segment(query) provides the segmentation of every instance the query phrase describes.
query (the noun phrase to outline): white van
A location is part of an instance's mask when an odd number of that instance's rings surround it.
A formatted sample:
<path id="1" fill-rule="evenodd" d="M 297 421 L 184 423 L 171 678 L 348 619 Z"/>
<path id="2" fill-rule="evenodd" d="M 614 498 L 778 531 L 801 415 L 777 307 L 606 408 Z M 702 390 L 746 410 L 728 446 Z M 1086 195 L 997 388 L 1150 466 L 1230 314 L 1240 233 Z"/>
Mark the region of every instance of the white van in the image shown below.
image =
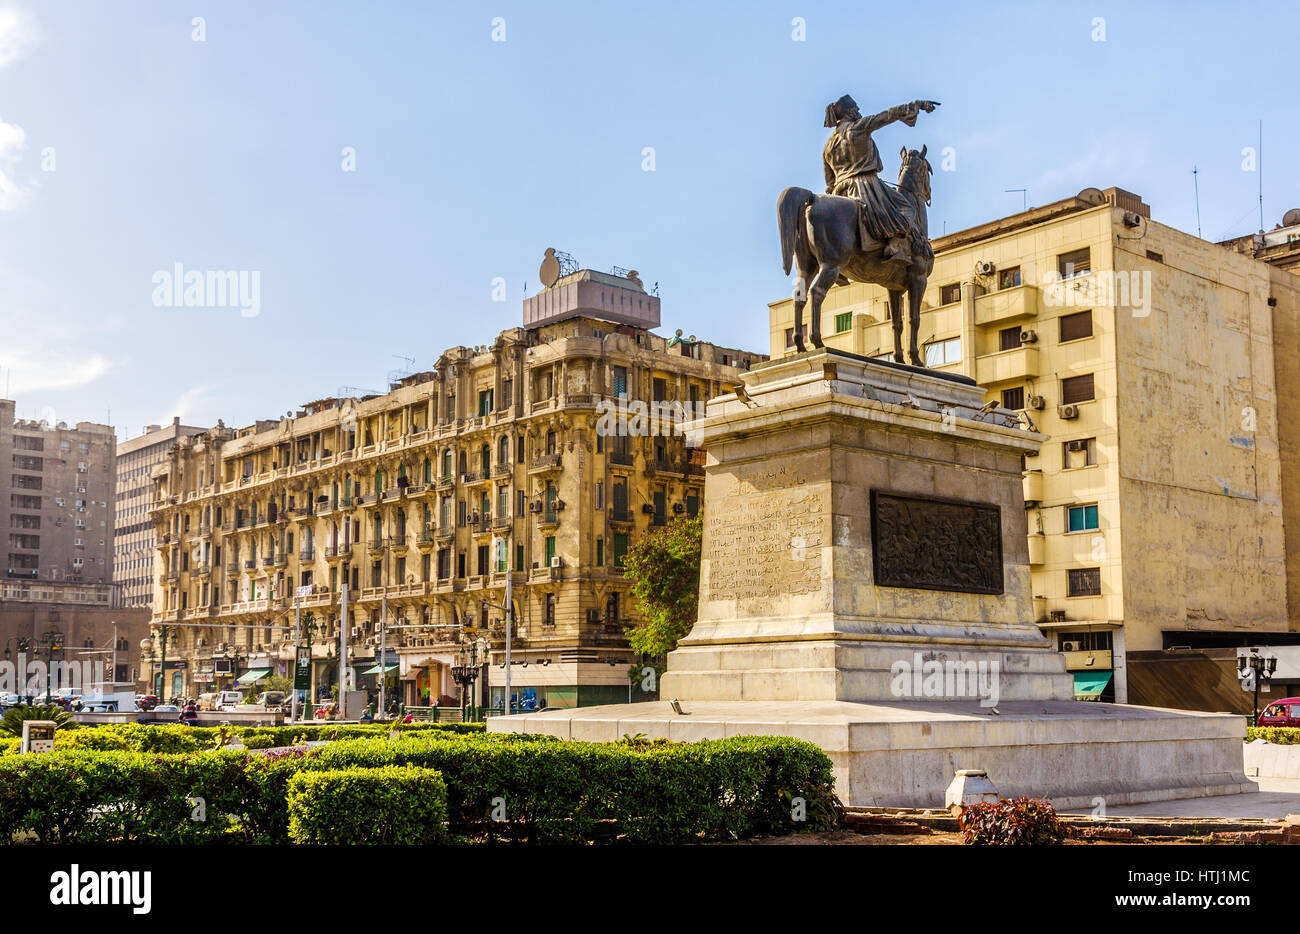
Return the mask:
<path id="1" fill-rule="evenodd" d="M 214 702 L 216 710 L 230 710 L 243 703 L 244 696 L 241 692 L 232 690 L 219 691 Z"/>

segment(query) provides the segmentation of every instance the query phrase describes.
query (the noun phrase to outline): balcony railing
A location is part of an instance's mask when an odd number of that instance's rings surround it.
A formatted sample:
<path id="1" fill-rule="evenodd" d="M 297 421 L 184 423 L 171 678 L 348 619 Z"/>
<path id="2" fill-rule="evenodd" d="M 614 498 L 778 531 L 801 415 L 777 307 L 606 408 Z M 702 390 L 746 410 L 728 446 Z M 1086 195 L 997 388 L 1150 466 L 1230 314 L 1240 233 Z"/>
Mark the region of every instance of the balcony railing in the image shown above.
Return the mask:
<path id="1" fill-rule="evenodd" d="M 536 459 L 530 469 L 535 471 L 542 470 L 556 469 L 562 467 L 562 455 L 557 453 L 542 455 Z"/>
<path id="2" fill-rule="evenodd" d="M 611 464 L 623 466 L 633 466 L 635 458 L 633 453 L 623 452 L 611 451 L 608 455 Z"/>

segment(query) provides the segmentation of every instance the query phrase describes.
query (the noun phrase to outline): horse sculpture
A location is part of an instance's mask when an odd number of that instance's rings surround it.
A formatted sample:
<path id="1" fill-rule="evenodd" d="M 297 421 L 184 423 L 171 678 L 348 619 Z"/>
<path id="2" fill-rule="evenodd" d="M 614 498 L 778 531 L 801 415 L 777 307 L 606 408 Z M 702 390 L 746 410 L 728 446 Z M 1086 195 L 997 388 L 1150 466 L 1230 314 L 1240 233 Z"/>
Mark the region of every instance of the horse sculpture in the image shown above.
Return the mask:
<path id="1" fill-rule="evenodd" d="M 811 297 L 811 343 L 821 348 L 821 306 L 827 291 L 834 283 L 850 280 L 882 285 L 888 290 L 894 339 L 894 360 L 905 363 L 902 341 L 902 297 L 908 295 L 909 343 L 908 351 L 912 365 L 924 365 L 917 345 L 921 302 L 935 259 L 929 242 L 926 206 L 930 203 L 930 168 L 924 145 L 920 151 L 903 148 L 897 193 L 908 202 L 909 214 L 914 220 L 908 235 L 910 258 L 885 260 L 884 243 L 874 240 L 862 242 L 859 223 L 860 203 L 852 198 L 832 195 L 819 195 L 800 187 L 785 188 L 777 202 L 783 266 L 788 275 L 793 264 L 797 276 L 793 293 L 795 315 L 794 342 L 800 353 L 806 349 L 803 333 L 803 308 Z"/>

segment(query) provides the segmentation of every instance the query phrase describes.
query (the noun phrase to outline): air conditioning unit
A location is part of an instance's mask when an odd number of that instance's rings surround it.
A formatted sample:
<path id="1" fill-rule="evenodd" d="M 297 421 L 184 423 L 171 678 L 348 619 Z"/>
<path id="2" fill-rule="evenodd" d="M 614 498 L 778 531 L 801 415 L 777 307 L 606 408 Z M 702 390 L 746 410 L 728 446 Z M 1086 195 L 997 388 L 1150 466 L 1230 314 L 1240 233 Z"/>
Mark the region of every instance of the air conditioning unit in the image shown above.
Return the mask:
<path id="1" fill-rule="evenodd" d="M 560 500 L 556 500 L 554 507 L 556 511 L 562 511 L 565 507 L 564 501 Z"/>
<path id="2" fill-rule="evenodd" d="M 477 522 L 479 518 L 479 513 L 475 511 L 471 512 L 467 515 L 467 521 L 471 523 Z"/>
<path id="3" fill-rule="evenodd" d="M 993 275 L 996 271 L 996 267 L 994 263 L 990 261 L 981 261 L 976 264 L 976 270 L 979 275 L 984 276 L 988 276 Z"/>
<path id="4" fill-rule="evenodd" d="M 1027 400 L 1028 408 L 1036 410 L 1042 410 L 1045 406 L 1045 400 L 1043 396 L 1039 395 L 1030 395 Z"/>
<path id="5" fill-rule="evenodd" d="M 1060 418 L 1068 420 L 1077 418 L 1079 413 L 1077 405 L 1071 404 L 1058 406 L 1058 414 Z"/>
<path id="6" fill-rule="evenodd" d="M 534 501 L 529 504 L 529 508 L 530 512 L 535 513 L 539 513 L 543 511 L 543 506 L 542 502 L 538 501 Z"/>
<path id="7" fill-rule="evenodd" d="M 1037 342 L 1038 338 L 1036 331 L 1029 329 L 1025 329 L 1020 332 L 1020 342 L 1023 344 L 1032 344 Z"/>
<path id="8" fill-rule="evenodd" d="M 1066 450 L 1070 452 L 1085 452 L 1087 449 L 1087 444 L 1086 440 L 1075 440 L 1066 442 Z"/>
<path id="9" fill-rule="evenodd" d="M 562 567 L 561 560 L 560 556 L 555 556 L 550 559 L 550 567 L 553 569 L 557 569 Z"/>
<path id="10" fill-rule="evenodd" d="M 1062 646 L 1061 651 L 1066 652 L 1075 652 L 1082 651 L 1082 641 L 1062 641 L 1061 646 Z"/>
<path id="11" fill-rule="evenodd" d="M 651 515 L 654 513 L 654 505 L 647 503 L 642 505 L 642 511 L 644 514 Z"/>
<path id="12" fill-rule="evenodd" d="M 1133 212 L 1126 211 L 1123 213 L 1122 220 L 1124 226 L 1132 228 L 1140 226 L 1141 222 L 1141 216 Z"/>

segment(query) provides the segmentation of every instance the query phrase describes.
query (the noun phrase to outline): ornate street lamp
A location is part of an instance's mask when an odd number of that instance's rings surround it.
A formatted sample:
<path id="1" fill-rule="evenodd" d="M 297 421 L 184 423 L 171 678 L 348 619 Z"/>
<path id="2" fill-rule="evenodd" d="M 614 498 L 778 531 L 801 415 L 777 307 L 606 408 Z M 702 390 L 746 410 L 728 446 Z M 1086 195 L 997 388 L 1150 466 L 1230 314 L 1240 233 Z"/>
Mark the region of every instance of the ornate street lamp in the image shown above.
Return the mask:
<path id="1" fill-rule="evenodd" d="M 464 650 L 458 652 L 460 664 L 454 665 L 451 670 L 453 679 L 461 688 L 462 721 L 465 721 L 467 705 L 472 711 L 472 689 L 479 676 L 479 667 L 477 663 L 477 647 L 475 643 L 470 643 L 467 657 Z"/>
<path id="2" fill-rule="evenodd" d="M 47 659 L 45 704 L 51 702 L 51 681 L 53 656 L 55 652 L 61 652 L 63 645 L 63 636 L 58 630 L 52 628 L 43 635 L 38 642 L 39 648 L 46 650 Z"/>
<path id="3" fill-rule="evenodd" d="M 1238 656 L 1238 665 L 1239 679 L 1245 685 L 1249 679 L 1253 680 L 1254 696 L 1254 706 L 1253 722 L 1257 721 L 1259 716 L 1259 697 L 1261 682 L 1270 680 L 1276 670 L 1277 658 L 1272 656 L 1267 657 L 1260 655 L 1258 650 L 1251 648 L 1251 655 Z"/>

